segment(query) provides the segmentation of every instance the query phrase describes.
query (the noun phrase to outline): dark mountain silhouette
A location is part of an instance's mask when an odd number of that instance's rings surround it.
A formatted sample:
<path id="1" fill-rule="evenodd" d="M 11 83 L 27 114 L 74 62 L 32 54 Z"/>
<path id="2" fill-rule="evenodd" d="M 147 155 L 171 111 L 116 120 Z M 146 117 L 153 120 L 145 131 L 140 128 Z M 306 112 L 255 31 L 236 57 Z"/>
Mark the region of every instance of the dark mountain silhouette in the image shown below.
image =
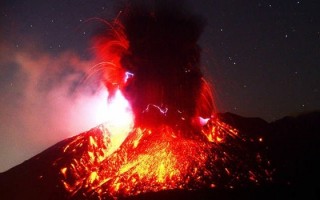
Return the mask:
<path id="1" fill-rule="evenodd" d="M 268 124 L 266 121 L 260 118 L 253 117 L 247 118 L 249 117 L 244 117 L 228 112 L 226 113 L 218 113 L 218 117 L 223 121 L 231 125 L 232 126 L 237 128 L 240 132 L 249 136 L 257 136 L 258 133 L 261 132 L 261 134 L 263 134 L 263 130 L 267 128 Z M 265 136 L 265 135 L 259 135 L 261 136 Z"/>
<path id="2" fill-rule="evenodd" d="M 295 117 L 286 117 L 277 121 L 270 123 L 266 130 L 267 133 L 266 138 L 266 142 L 269 147 L 269 153 L 272 158 L 273 162 L 276 167 L 275 178 L 278 184 L 287 184 L 292 190 L 292 194 L 295 196 L 299 196 L 306 199 L 309 197 L 313 199 L 320 199 L 320 184 L 318 181 L 320 177 L 320 165 L 319 163 L 320 159 L 319 155 L 320 151 L 320 112 L 313 112 L 311 113 L 305 114 Z"/>
<path id="3" fill-rule="evenodd" d="M 274 170 L 272 181 L 264 184 L 251 186 L 239 187 L 232 189 L 221 188 L 190 190 L 166 190 L 158 192 L 151 192 L 125 198 L 128 199 L 320 199 L 320 171 L 319 157 L 320 147 L 320 112 L 313 112 L 293 117 L 285 117 L 279 120 L 269 123 L 259 118 L 249 118 L 243 117 L 230 113 L 217 114 L 221 120 L 235 127 L 242 133 L 252 140 L 258 140 L 263 138 L 264 149 L 263 150 L 269 159 Z M 81 141 L 82 145 L 76 148 L 78 153 L 82 153 L 88 150 L 86 146 L 90 141 L 89 137 L 96 137 L 101 134 L 100 128 L 95 128 L 89 131 L 60 142 L 21 164 L 5 172 L 0 174 L 0 199 L 67 199 L 68 194 L 61 185 L 58 175 L 61 175 L 62 164 L 66 161 L 72 160 L 76 155 L 71 152 L 62 154 L 66 145 L 70 144 L 75 140 Z M 86 199 L 84 195 L 73 196 L 73 199 Z"/>

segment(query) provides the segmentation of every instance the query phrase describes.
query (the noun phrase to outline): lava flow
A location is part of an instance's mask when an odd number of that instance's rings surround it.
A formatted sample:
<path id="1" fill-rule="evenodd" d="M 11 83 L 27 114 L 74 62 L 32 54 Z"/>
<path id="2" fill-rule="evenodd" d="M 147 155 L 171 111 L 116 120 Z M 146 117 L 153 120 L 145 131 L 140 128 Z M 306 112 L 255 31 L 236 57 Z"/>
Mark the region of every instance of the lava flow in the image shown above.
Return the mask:
<path id="1" fill-rule="evenodd" d="M 219 120 L 213 112 L 214 108 L 210 86 L 202 75 L 199 65 L 200 55 L 198 46 L 196 42 L 202 29 L 201 21 L 197 17 L 187 15 L 179 10 L 178 5 L 176 10 L 164 11 L 163 7 L 156 8 L 151 12 L 141 8 L 132 7 L 111 23 L 106 23 L 111 29 L 95 39 L 97 54 L 102 60 L 95 68 L 102 73 L 102 79 L 109 93 L 109 104 L 119 94 L 123 95 L 129 102 L 134 116 L 134 124 L 127 130 L 117 131 L 121 134 L 110 133 L 110 124 L 104 124 L 75 137 L 61 149 L 65 158 L 70 158 L 68 162 L 59 163 L 62 157 L 55 161 L 56 166 L 61 166 L 60 173 L 61 183 L 72 197 L 84 196 L 88 197 L 111 198 L 123 197 L 164 190 L 195 190 L 201 188 L 231 188 L 260 184 L 265 181 L 271 179 L 268 169 L 268 162 L 257 149 L 257 144 L 240 135 L 238 130 Z M 114 117 L 118 113 L 114 110 Z"/>
<path id="2" fill-rule="evenodd" d="M 71 196 L 78 195 L 105 197 L 116 197 L 136 195 L 142 193 L 174 189 L 192 189 L 221 187 L 230 188 L 251 184 L 259 184 L 267 178 L 264 164 L 257 152 L 249 156 L 248 149 L 244 149 L 241 144 L 243 142 L 235 129 L 217 119 L 211 119 L 203 128 L 200 134 L 193 137 L 185 137 L 183 133 L 174 130 L 168 126 L 161 126 L 155 129 L 142 128 L 138 127 L 134 128 L 126 139 L 116 151 L 110 153 L 113 144 L 111 135 L 103 125 L 89 131 L 74 138 L 73 142 L 64 147 L 64 156 L 73 158 L 71 163 L 61 168 L 60 172 L 62 183 Z M 253 161 L 250 156 L 255 156 Z"/>

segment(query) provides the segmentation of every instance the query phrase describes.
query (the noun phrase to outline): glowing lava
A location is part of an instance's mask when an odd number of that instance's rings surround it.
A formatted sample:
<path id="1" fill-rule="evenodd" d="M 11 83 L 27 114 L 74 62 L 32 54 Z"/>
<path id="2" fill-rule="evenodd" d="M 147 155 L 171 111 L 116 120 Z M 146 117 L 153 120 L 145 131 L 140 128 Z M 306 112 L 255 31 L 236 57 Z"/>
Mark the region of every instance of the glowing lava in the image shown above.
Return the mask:
<path id="1" fill-rule="evenodd" d="M 267 172 L 263 163 L 248 156 L 248 149 L 243 149 L 239 143 L 243 142 L 235 129 L 216 119 L 210 119 L 198 135 L 194 134 L 189 137 L 167 126 L 161 126 L 154 130 L 138 127 L 133 129 L 123 143 L 113 153 L 109 150 L 114 146 L 112 137 L 117 137 L 117 135 L 111 136 L 107 129 L 102 125 L 85 133 L 75 137 L 72 142 L 63 149 L 65 156 L 73 158 L 72 162 L 60 169 L 62 183 L 71 196 L 84 193 L 88 196 L 107 197 L 111 198 L 135 195 L 142 193 L 173 189 L 196 189 L 201 188 L 224 187 L 232 188 L 239 185 L 258 184 L 266 179 Z"/>

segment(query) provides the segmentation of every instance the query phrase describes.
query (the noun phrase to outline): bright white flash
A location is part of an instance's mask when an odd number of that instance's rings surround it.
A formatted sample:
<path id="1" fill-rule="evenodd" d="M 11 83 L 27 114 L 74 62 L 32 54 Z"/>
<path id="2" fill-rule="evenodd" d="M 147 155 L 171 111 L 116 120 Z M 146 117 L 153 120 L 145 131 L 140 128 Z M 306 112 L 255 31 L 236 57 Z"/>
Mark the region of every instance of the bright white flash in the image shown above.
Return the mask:
<path id="1" fill-rule="evenodd" d="M 91 117 L 87 116 L 89 121 L 93 121 L 96 125 L 100 124 L 104 124 L 107 128 L 111 135 L 114 135 L 126 133 L 127 134 L 132 128 L 134 119 L 132 110 L 129 103 L 122 94 L 120 90 L 117 90 L 114 96 L 108 101 L 108 90 L 102 90 L 94 99 L 86 103 L 86 107 L 91 111 L 87 112 Z"/>
<path id="2" fill-rule="evenodd" d="M 114 96 L 107 105 L 107 109 L 104 111 L 106 115 L 106 125 L 110 131 L 111 135 L 116 135 L 129 132 L 132 129 L 134 120 L 132 110 L 129 103 L 125 98 L 121 92 L 120 90 L 117 90 Z"/>

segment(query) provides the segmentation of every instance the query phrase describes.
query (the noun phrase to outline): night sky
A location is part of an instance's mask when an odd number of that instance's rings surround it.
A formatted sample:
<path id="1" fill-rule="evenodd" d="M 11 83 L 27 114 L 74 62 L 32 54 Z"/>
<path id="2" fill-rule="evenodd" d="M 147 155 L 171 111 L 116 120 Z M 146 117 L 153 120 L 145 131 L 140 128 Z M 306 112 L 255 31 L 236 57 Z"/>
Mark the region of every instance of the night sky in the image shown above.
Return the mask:
<path id="1" fill-rule="evenodd" d="M 57 1 L 39 0 L 5 0 L 0 3 L 0 93 L 0 172 L 16 165 L 63 139 L 94 127 L 102 121 L 96 113 L 103 108 L 105 96 L 98 84 L 96 78 L 90 70 L 96 63 L 92 52 L 91 39 L 104 24 L 98 18 L 112 20 L 118 13 L 119 1 L 103 0 L 61 0 Z M 320 4 L 318 0 L 299 1 L 295 0 L 252 0 L 238 1 L 232 0 L 192 1 L 187 1 L 191 11 L 204 17 L 206 26 L 199 42 L 202 49 L 202 63 L 203 71 L 214 87 L 215 101 L 219 112 L 231 112 L 248 117 L 260 117 L 268 121 L 272 121 L 288 115 L 292 115 L 320 109 Z"/>

